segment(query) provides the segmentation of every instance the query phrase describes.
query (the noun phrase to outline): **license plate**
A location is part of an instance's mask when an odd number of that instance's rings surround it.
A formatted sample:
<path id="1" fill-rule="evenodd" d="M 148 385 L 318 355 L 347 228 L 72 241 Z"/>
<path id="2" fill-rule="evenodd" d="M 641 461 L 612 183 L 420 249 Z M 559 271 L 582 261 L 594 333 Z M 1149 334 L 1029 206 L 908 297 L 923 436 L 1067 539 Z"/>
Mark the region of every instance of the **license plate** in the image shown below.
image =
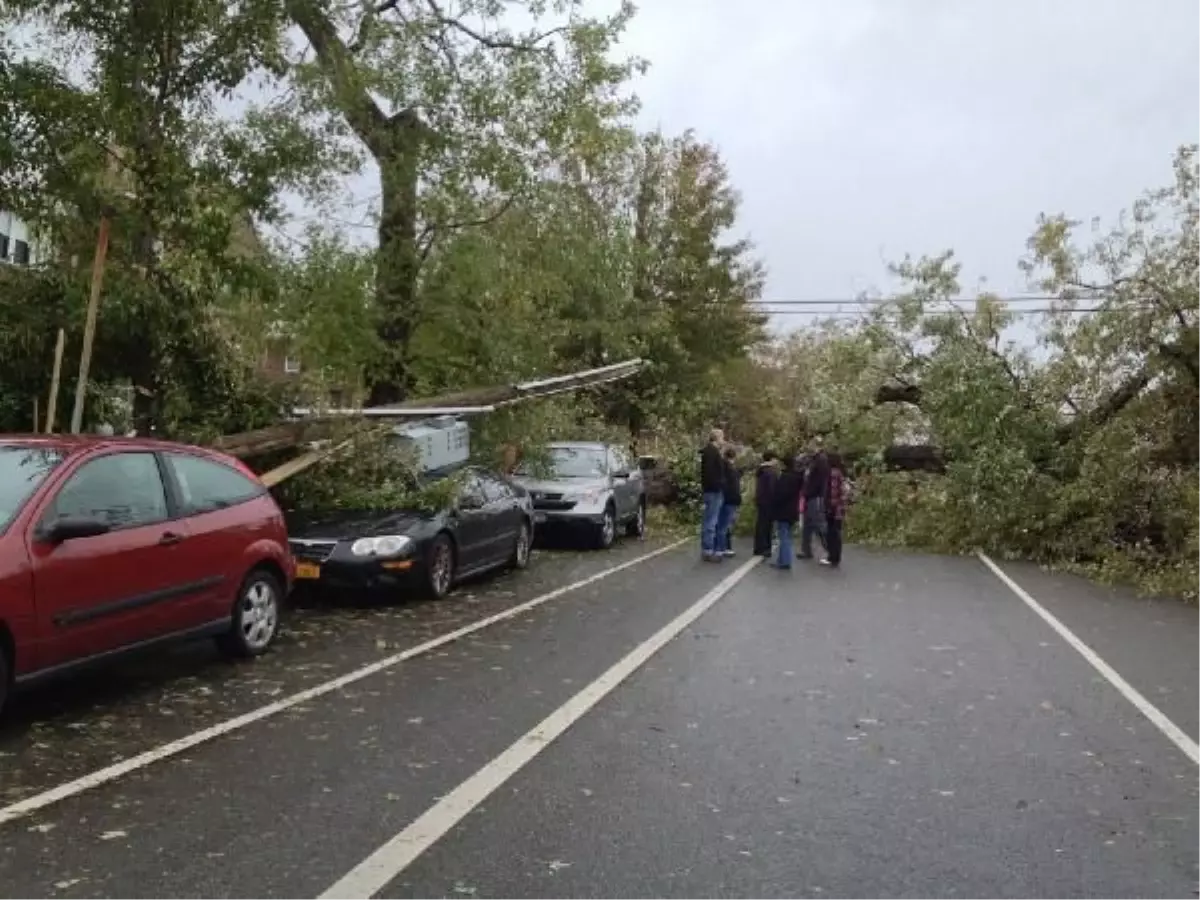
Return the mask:
<path id="1" fill-rule="evenodd" d="M 535 524 L 541 524 L 546 522 L 547 520 L 546 514 L 538 511 L 535 515 Z"/>
<path id="2" fill-rule="evenodd" d="M 315 564 L 305 563 L 297 563 L 295 577 L 298 579 L 319 579 L 320 575 L 320 566 Z"/>

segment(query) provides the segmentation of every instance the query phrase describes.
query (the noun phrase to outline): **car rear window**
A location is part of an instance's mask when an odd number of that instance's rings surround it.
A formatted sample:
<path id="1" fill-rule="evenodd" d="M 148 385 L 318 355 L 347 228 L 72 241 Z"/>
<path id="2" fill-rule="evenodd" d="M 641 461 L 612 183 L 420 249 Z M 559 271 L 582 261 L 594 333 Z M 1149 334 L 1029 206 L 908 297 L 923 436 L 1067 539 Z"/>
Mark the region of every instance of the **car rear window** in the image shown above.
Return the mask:
<path id="1" fill-rule="evenodd" d="M 252 480 L 231 467 L 215 461 L 187 454 L 169 453 L 166 458 L 178 485 L 184 510 L 188 513 L 198 513 L 221 509 L 250 500 L 263 494 L 266 490 L 261 483 Z"/>
<path id="2" fill-rule="evenodd" d="M 63 460 L 63 452 L 52 448 L 0 445 L 0 534 L 4 531 L 42 481 Z"/>

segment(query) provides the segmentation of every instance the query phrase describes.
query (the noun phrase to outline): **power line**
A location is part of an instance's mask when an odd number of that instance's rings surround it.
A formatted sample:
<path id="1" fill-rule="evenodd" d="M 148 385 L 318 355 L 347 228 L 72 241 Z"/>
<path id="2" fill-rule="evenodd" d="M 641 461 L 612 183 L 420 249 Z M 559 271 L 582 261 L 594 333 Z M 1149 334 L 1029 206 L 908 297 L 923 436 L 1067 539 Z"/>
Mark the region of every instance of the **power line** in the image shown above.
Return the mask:
<path id="1" fill-rule="evenodd" d="M 777 299 L 752 301 L 754 305 L 785 306 L 874 306 L 884 305 L 895 302 L 896 298 L 889 297 L 877 298 L 858 297 L 834 299 L 824 298 L 802 299 Z M 1079 301 L 1097 301 L 1105 298 L 1090 296 L 1074 298 L 1066 298 L 1056 295 L 1029 295 L 997 296 L 987 298 L 994 302 L 1004 304 L 1027 302 L 1069 302 L 1073 299 Z M 953 297 L 925 301 L 931 303 L 956 305 L 967 304 L 975 305 L 980 297 Z"/>
<path id="2" fill-rule="evenodd" d="M 773 316 L 820 316 L 828 318 L 846 318 L 861 315 L 861 311 L 857 312 L 849 309 L 829 312 L 822 310 L 783 309 L 775 310 L 756 307 L 756 311 Z M 1034 314 L 1083 314 L 1107 311 L 1111 308 L 1093 306 L 1091 307 L 1059 308 L 1051 307 L 1030 307 L 1002 310 L 1007 314 L 1019 315 Z M 944 309 L 940 310 L 926 310 L 919 314 L 924 317 L 950 314 L 953 310 Z M 963 312 L 974 312 L 966 310 L 959 310 Z"/>

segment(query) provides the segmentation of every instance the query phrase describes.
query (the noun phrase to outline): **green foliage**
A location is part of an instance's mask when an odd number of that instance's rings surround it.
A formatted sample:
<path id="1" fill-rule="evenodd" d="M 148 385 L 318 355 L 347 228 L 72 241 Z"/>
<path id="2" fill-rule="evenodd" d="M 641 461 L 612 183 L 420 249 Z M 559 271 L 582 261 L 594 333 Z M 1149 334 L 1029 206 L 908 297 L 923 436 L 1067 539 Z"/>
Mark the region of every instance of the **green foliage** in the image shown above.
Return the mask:
<path id="1" fill-rule="evenodd" d="M 403 510 L 431 515 L 452 505 L 462 485 L 461 476 L 456 474 L 437 479 L 421 478 L 415 457 L 396 441 L 388 428 L 349 426 L 346 431 L 331 438 L 335 445 L 347 444 L 323 461 L 275 487 L 273 493 L 283 509 L 292 515 L 315 516 L 337 510 L 358 511 L 380 511 Z"/>

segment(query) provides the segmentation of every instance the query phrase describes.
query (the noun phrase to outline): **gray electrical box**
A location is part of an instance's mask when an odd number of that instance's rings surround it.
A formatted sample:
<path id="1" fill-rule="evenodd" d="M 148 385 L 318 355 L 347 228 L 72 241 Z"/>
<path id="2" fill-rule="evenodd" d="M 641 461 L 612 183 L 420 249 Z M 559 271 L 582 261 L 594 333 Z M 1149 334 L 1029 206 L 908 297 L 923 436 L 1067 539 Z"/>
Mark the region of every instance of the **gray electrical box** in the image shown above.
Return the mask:
<path id="1" fill-rule="evenodd" d="M 465 464 L 470 457 L 469 426 L 465 421 L 456 419 L 452 416 L 442 416 L 394 427 L 394 433 L 399 444 L 415 451 L 420 471 L 427 473 L 443 471 Z"/>

